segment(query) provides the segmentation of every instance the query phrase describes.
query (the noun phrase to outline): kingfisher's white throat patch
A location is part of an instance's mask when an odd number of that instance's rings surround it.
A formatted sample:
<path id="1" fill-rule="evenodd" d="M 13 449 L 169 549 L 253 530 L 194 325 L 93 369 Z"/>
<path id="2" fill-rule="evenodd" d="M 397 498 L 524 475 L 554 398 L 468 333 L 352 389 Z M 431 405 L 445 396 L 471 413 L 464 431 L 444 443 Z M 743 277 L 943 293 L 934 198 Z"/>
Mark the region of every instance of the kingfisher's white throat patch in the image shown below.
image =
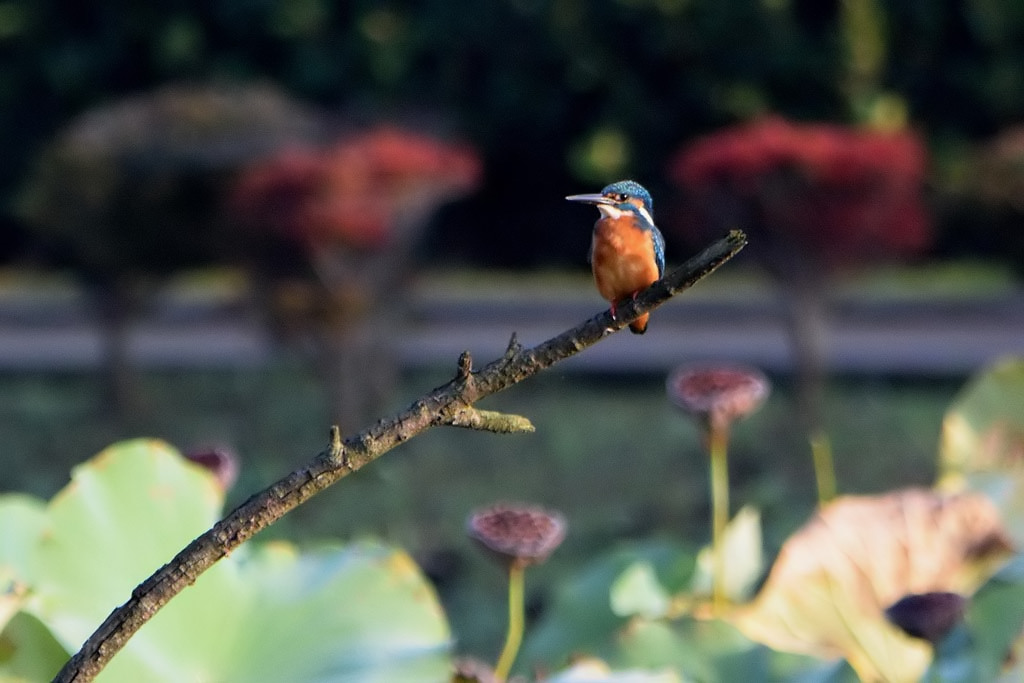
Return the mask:
<path id="1" fill-rule="evenodd" d="M 616 206 L 608 204 L 597 204 L 597 208 L 604 218 L 618 219 L 629 212 L 620 209 Z M 650 225 L 654 226 L 653 218 L 643 205 L 635 207 L 638 211 L 646 220 Z"/>
<path id="2" fill-rule="evenodd" d="M 621 210 L 614 205 L 604 204 L 598 204 L 597 207 L 602 216 L 606 218 L 617 219 L 623 216 L 626 212 Z"/>

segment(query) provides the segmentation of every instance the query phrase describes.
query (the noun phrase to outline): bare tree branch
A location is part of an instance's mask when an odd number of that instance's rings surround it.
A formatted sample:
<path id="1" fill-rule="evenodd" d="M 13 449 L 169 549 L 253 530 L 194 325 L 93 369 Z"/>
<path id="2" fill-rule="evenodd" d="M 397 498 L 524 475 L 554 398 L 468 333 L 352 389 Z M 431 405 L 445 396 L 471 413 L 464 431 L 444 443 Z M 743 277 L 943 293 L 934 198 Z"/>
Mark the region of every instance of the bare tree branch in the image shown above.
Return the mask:
<path id="1" fill-rule="evenodd" d="M 514 334 L 504 355 L 475 373 L 468 352 L 460 356 L 456 378 L 413 402 L 407 409 L 343 441 L 336 426 L 332 428 L 327 448 L 304 466 L 251 497 L 179 552 L 173 559 L 136 587 L 128 601 L 114 610 L 56 676 L 53 683 L 85 683 L 93 679 L 134 633 L 176 594 L 195 581 L 200 574 L 246 540 L 316 494 L 419 433 L 436 426 L 456 426 L 500 432 L 532 430 L 532 425 L 525 418 L 474 409 L 474 403 L 513 385 L 590 346 L 699 281 L 739 252 L 746 245 L 746 235 L 734 230 L 630 300 L 618 306 L 616 319 L 606 311 L 532 348 L 523 349 Z"/>

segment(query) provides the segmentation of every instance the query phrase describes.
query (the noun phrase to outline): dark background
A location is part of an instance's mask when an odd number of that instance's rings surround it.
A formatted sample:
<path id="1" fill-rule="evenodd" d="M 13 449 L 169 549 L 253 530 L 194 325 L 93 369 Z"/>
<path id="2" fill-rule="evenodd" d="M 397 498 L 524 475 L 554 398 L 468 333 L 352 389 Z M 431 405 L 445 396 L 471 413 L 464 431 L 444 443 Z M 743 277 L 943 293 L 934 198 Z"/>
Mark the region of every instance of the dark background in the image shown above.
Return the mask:
<path id="1" fill-rule="evenodd" d="M 0 251 L 5 258 L 51 259 L 10 210 L 40 149 L 66 122 L 92 107 L 169 83 L 270 82 L 300 100 L 326 107 L 346 126 L 385 118 L 469 140 L 482 154 L 486 176 L 478 193 L 439 214 L 423 252 L 432 262 L 506 266 L 582 265 L 579 213 L 560 200 L 568 192 L 591 191 L 624 175 L 643 180 L 658 200 L 672 196 L 665 169 L 672 154 L 699 134 L 770 111 L 799 120 L 854 122 L 864 118 L 857 103 L 886 92 L 907 111 L 910 125 L 926 136 L 935 169 L 930 188 L 936 208 L 936 256 L 1000 255 L 995 232 L 968 219 L 973 213 L 948 197 L 964 176 L 975 146 L 1021 118 L 1024 106 L 1024 5 L 1014 0 L 888 0 L 859 4 L 871 15 L 867 24 L 852 22 L 836 1 L 774 0 L 723 3 L 704 0 L 529 0 L 390 2 L 330 2 L 326 0 L 182 0 L 150 4 L 8 0 L 0 4 L 0 198 L 5 206 Z M 857 58 L 866 48 L 870 65 L 858 72 Z M 601 156 L 609 143 L 619 153 Z"/>

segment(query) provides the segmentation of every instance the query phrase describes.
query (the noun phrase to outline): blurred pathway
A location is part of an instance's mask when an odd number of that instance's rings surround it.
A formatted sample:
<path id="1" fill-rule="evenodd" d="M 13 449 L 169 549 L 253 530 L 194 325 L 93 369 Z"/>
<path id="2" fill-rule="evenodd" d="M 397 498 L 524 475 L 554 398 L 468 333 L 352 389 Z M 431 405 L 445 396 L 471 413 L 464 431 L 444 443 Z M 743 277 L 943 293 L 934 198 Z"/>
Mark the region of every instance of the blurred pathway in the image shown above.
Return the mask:
<path id="1" fill-rule="evenodd" d="M 830 367 L 839 372 L 933 375 L 965 374 L 1004 354 L 1024 354 L 1024 297 L 1014 293 L 963 300 L 838 300 L 833 307 L 829 329 Z M 698 291 L 676 298 L 655 312 L 647 335 L 618 334 L 562 365 L 567 370 L 613 372 L 647 371 L 660 373 L 679 363 L 705 359 L 747 362 L 772 371 L 787 371 L 790 366 L 783 305 L 772 292 L 745 293 L 742 297 L 694 296 Z M 501 354 L 514 330 L 524 345 L 536 344 L 601 311 L 604 304 L 590 289 L 540 296 L 499 288 L 483 294 L 446 287 L 421 287 L 410 300 L 408 324 L 395 335 L 395 349 L 406 368 L 454 364 L 461 350 L 470 350 L 479 366 Z M 132 354 L 138 364 L 151 367 L 217 367 L 258 366 L 271 360 L 275 344 L 241 297 L 194 290 L 161 296 L 134 328 L 131 338 Z M 101 336 L 80 293 L 73 289 L 20 287 L 0 291 L 0 368 L 11 370 L 77 369 L 94 367 L 101 361 Z"/>

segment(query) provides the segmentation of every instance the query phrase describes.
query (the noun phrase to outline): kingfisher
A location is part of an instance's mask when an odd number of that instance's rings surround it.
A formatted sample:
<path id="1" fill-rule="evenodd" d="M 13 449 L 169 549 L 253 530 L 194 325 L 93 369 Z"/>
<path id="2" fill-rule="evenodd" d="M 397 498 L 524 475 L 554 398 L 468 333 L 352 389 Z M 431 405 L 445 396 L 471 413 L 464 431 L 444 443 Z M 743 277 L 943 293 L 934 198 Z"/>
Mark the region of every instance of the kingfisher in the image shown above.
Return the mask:
<path id="1" fill-rule="evenodd" d="M 636 181 L 624 180 L 606 186 L 597 194 L 582 194 L 567 196 L 566 200 L 594 204 L 601 214 L 594 226 L 589 258 L 598 292 L 611 304 L 610 313 L 615 319 L 617 306 L 628 297 L 635 298 L 638 293 L 663 276 L 665 265 L 663 236 L 652 220 L 653 203 L 649 192 Z M 645 313 L 629 324 L 630 331 L 642 335 L 647 329 L 649 314 Z"/>

